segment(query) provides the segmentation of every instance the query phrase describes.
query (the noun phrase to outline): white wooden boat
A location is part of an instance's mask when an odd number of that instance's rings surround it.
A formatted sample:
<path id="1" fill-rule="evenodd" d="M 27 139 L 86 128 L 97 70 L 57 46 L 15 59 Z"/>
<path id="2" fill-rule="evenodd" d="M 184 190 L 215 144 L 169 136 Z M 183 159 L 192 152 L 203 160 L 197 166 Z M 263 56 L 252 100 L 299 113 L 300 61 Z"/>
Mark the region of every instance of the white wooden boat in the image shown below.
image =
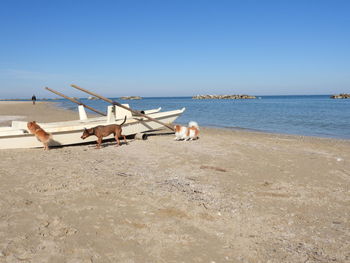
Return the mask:
<path id="1" fill-rule="evenodd" d="M 122 123 L 126 115 L 127 119 L 122 128 L 123 132 L 122 133 L 127 136 L 142 133 L 161 128 L 162 124 L 156 122 L 143 117 L 135 116 L 129 111 L 117 106 L 108 106 L 107 117 L 88 118 L 83 107 L 84 106 L 79 106 L 79 120 L 60 122 L 38 123 L 44 130 L 52 134 L 52 139 L 49 144 L 49 146 L 58 146 L 78 144 L 94 141 L 98 138 L 91 136 L 82 141 L 81 137 L 84 128 L 91 128 L 99 125 L 118 124 Z M 12 121 L 11 127 L 0 127 L 0 149 L 33 148 L 43 147 L 42 143 L 37 140 L 35 136 L 28 131 L 26 121 Z M 185 108 L 178 110 L 176 110 L 161 112 L 159 107 L 158 109 L 150 110 L 143 112 L 148 116 L 161 122 L 169 124 L 175 121 L 185 110 Z M 105 139 L 113 139 L 113 134 L 104 138 Z"/>

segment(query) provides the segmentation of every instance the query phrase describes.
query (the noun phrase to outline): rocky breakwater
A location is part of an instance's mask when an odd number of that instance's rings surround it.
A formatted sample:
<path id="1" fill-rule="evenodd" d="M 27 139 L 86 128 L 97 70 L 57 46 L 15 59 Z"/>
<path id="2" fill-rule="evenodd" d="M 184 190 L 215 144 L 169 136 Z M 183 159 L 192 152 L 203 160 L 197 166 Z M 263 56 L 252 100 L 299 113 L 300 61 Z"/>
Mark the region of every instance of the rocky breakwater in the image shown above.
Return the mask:
<path id="1" fill-rule="evenodd" d="M 139 96 L 126 96 L 124 97 L 120 97 L 120 99 L 125 100 L 139 100 L 143 99 Z"/>
<path id="2" fill-rule="evenodd" d="M 256 99 L 256 97 L 255 96 L 245 95 L 195 95 L 197 96 L 193 96 L 192 99 Z"/>
<path id="3" fill-rule="evenodd" d="M 336 99 L 350 99 L 350 94 L 349 94 L 342 93 L 342 94 L 337 95 L 333 95 L 329 98 Z"/>

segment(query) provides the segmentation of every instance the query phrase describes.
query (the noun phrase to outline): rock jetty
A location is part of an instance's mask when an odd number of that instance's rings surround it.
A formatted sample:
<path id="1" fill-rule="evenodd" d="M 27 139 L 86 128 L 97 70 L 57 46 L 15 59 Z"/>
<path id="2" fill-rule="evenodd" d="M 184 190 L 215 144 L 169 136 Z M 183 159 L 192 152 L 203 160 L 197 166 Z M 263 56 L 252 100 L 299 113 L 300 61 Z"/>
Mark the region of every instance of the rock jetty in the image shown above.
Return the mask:
<path id="1" fill-rule="evenodd" d="M 195 95 L 197 96 L 193 96 L 192 99 L 256 99 L 256 97 L 255 96 L 245 95 Z"/>
<path id="2" fill-rule="evenodd" d="M 350 94 L 349 94 L 342 93 L 342 94 L 337 95 L 333 95 L 329 98 L 336 99 L 350 99 Z"/>
<path id="3" fill-rule="evenodd" d="M 125 100 L 138 100 L 143 99 L 139 96 L 127 96 L 125 97 L 120 97 L 120 99 Z"/>

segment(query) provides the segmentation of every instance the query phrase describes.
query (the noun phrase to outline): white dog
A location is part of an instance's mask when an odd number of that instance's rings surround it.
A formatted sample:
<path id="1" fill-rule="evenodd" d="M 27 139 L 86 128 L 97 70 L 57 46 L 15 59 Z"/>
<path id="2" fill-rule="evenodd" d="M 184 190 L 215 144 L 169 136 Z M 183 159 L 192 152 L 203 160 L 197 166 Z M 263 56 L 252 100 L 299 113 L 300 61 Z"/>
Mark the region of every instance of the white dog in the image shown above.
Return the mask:
<path id="1" fill-rule="evenodd" d="M 174 130 L 175 128 L 175 140 L 184 140 L 186 141 L 191 140 L 195 140 L 199 138 L 198 136 L 199 134 L 199 127 L 197 123 L 193 121 L 190 121 L 187 127 L 179 125 L 175 125 Z"/>

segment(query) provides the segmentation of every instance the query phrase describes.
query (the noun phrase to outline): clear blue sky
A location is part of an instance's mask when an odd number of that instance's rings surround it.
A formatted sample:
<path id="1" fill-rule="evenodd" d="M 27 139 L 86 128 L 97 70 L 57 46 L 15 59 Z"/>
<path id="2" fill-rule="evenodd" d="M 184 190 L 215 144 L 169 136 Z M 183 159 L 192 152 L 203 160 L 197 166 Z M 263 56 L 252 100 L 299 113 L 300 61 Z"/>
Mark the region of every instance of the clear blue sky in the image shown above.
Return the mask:
<path id="1" fill-rule="evenodd" d="M 350 1 L 332 0 L 278 0 L 274 1 L 254 0 L 215 0 L 209 1 L 171 0 L 75 1 L 0 0 L 0 98 L 27 98 L 34 93 L 41 97 L 53 97 L 42 88 L 47 86 L 72 96 L 85 96 L 69 87 L 73 83 L 108 96 L 138 95 L 143 96 L 189 96 L 199 94 L 250 94 L 254 95 L 285 94 L 330 94 L 350 91 Z"/>

